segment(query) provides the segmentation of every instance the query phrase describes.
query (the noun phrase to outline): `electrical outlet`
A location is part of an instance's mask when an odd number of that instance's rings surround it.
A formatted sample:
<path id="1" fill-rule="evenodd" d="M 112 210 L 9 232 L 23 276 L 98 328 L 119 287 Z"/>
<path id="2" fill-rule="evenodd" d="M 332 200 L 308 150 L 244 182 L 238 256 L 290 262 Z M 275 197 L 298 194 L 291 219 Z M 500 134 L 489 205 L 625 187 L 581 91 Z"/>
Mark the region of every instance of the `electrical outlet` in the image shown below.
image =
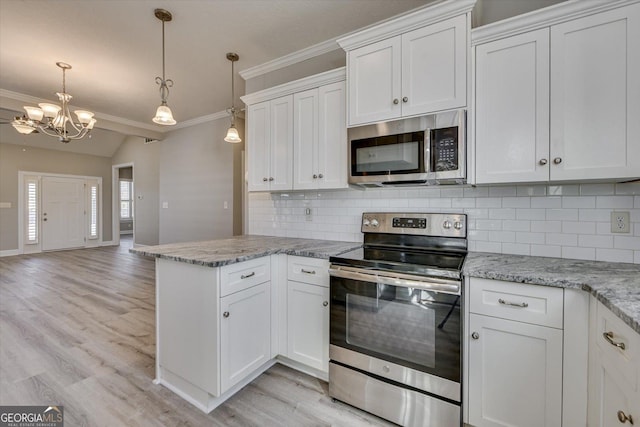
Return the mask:
<path id="1" fill-rule="evenodd" d="M 630 233 L 630 213 L 627 211 L 611 211 L 611 233 Z"/>
<path id="2" fill-rule="evenodd" d="M 312 210 L 311 208 L 307 208 L 306 207 L 305 212 L 306 221 L 312 221 Z"/>

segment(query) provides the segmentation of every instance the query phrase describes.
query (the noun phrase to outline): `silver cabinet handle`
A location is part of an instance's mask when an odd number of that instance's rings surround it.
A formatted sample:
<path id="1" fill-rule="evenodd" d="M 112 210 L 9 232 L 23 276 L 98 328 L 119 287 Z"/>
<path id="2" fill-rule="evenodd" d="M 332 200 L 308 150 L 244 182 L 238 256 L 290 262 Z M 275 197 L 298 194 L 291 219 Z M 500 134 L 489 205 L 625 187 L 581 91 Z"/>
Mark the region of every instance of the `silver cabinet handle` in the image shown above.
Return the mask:
<path id="1" fill-rule="evenodd" d="M 620 350 L 625 350 L 626 346 L 623 342 L 617 342 L 613 341 L 614 334 L 612 331 L 608 331 L 603 333 L 603 336 L 607 342 L 616 347 L 622 349 Z"/>
<path id="2" fill-rule="evenodd" d="M 620 410 L 617 412 L 617 416 L 619 421 L 624 424 L 624 422 L 625 424 L 628 420 L 631 425 L 634 425 L 632 416 L 630 415 L 625 414 L 622 410 Z"/>
<path id="3" fill-rule="evenodd" d="M 398 103 L 399 105 L 399 101 L 396 97 L 393 101 L 393 104 L 397 105 Z"/>
<path id="4" fill-rule="evenodd" d="M 403 97 L 402 101 L 406 103 L 407 101 L 408 103 L 408 97 Z"/>
<path id="5" fill-rule="evenodd" d="M 267 182 L 268 180 L 268 178 L 264 177 L 263 178 L 263 182 Z"/>
<path id="6" fill-rule="evenodd" d="M 319 177 L 315 174 L 313 174 L 313 179 L 317 179 Z"/>
<path id="7" fill-rule="evenodd" d="M 543 166 L 547 164 L 548 162 L 549 161 L 545 158 L 539 160 L 539 164 Z"/>
<path id="8" fill-rule="evenodd" d="M 324 301 L 322 305 L 325 307 L 328 306 L 328 301 Z"/>
<path id="9" fill-rule="evenodd" d="M 255 276 L 255 272 L 252 272 L 246 275 L 241 275 L 241 279 L 245 279 Z"/>
<path id="10" fill-rule="evenodd" d="M 553 161 L 554 163 L 555 164 L 560 164 L 562 162 L 562 158 L 558 157 L 556 157 L 556 159 L 555 157 Z"/>
<path id="11" fill-rule="evenodd" d="M 311 274 L 315 275 L 316 273 L 316 271 L 314 270 L 309 270 L 301 269 L 301 272 L 307 274 Z"/>
<path id="12" fill-rule="evenodd" d="M 499 299 L 498 302 L 503 305 L 515 306 L 516 307 L 524 308 L 528 307 L 528 303 L 525 302 L 521 303 L 515 303 L 503 300 L 504 299 Z"/>
<path id="13" fill-rule="evenodd" d="M 319 178 L 323 178 L 323 174 L 321 172 L 318 176 Z"/>
<path id="14" fill-rule="evenodd" d="M 227 311 L 226 311 L 223 313 L 223 317 L 228 318 L 230 315 L 231 314 Z"/>
<path id="15" fill-rule="evenodd" d="M 479 333 L 477 332 L 473 332 L 471 335 L 472 338 L 476 340 L 479 339 Z"/>

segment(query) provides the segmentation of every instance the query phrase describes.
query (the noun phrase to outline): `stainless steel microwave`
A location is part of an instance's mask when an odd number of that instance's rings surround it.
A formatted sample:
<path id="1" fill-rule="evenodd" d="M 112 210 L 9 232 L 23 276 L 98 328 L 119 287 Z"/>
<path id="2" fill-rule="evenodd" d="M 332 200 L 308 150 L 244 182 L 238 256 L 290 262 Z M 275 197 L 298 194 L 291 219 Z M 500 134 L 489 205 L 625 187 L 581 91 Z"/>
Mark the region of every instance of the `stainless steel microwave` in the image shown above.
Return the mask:
<path id="1" fill-rule="evenodd" d="M 466 183 L 466 114 L 465 109 L 447 112 L 349 129 L 349 183 L 357 186 L 374 187 L 400 185 L 424 185 Z"/>

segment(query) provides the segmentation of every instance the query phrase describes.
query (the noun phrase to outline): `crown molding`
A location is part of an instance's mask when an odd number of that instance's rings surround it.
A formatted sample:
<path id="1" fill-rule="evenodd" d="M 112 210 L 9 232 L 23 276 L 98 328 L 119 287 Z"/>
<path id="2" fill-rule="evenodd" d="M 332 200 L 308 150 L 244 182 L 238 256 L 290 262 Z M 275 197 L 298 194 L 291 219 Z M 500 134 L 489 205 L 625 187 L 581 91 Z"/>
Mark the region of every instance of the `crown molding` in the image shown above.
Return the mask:
<path id="1" fill-rule="evenodd" d="M 250 105 L 261 102 L 307 90 L 316 88 L 321 86 L 346 80 L 346 67 L 341 67 L 336 69 L 328 71 L 283 84 L 270 88 L 239 97 L 246 105 Z"/>
<path id="2" fill-rule="evenodd" d="M 295 64 L 339 49 L 336 39 L 331 39 L 309 47 L 275 59 L 254 67 L 248 68 L 239 72 L 240 76 L 245 80 L 251 79 Z"/>
<path id="3" fill-rule="evenodd" d="M 177 123 L 175 126 L 171 126 L 170 131 L 181 129 L 221 119 L 231 116 L 229 112 L 225 110 L 207 115 L 198 117 Z"/>
<path id="4" fill-rule="evenodd" d="M 605 11 L 640 2 L 640 0 L 567 0 L 567 1 L 551 6 L 473 29 L 471 32 L 471 42 L 473 46 L 514 35 L 547 27 L 556 24 L 579 18 L 584 16 Z"/>
<path id="5" fill-rule="evenodd" d="M 429 4 L 404 14 L 399 15 L 337 39 L 337 43 L 346 51 L 348 51 L 389 38 L 453 17 L 470 12 L 475 4 L 477 0 L 443 0 L 438 2 Z"/>

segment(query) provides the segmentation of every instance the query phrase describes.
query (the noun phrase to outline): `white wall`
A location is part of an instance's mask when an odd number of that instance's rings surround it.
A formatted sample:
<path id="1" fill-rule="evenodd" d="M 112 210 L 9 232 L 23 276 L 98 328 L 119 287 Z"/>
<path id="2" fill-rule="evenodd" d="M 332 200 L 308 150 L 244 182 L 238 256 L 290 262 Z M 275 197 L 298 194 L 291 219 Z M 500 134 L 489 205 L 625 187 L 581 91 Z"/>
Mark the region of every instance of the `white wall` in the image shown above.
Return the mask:
<path id="1" fill-rule="evenodd" d="M 241 212 L 234 213 L 234 199 L 242 195 L 234 195 L 234 176 L 238 171 L 233 166 L 239 164 L 236 160 L 243 148 L 243 144 L 229 144 L 223 140 L 230 122 L 228 117 L 171 132 L 164 140 L 160 142 L 159 185 L 159 203 L 160 207 L 159 220 L 159 243 L 167 243 L 206 240 L 229 237 L 234 234 L 234 219 L 241 222 Z M 243 120 L 238 119 L 236 124 L 243 138 L 242 130 L 244 126 Z M 228 208 L 223 207 L 226 201 Z M 165 202 L 168 208 L 162 207 Z"/>
<path id="2" fill-rule="evenodd" d="M 608 261 L 640 263 L 640 183 L 622 184 L 593 184 L 546 186 L 511 186 L 390 188 L 378 190 L 350 190 L 326 192 L 294 192 L 285 194 L 253 193 L 249 194 L 249 234 L 253 234 L 351 241 L 361 241 L 360 222 L 362 213 L 378 211 L 419 212 L 451 212 L 468 214 L 469 250 L 476 251 Z M 610 214 L 612 210 L 630 211 L 632 225 L 630 234 L 611 234 L 610 229 Z M 306 207 L 312 208 L 312 221 L 308 221 L 304 214 Z"/>

